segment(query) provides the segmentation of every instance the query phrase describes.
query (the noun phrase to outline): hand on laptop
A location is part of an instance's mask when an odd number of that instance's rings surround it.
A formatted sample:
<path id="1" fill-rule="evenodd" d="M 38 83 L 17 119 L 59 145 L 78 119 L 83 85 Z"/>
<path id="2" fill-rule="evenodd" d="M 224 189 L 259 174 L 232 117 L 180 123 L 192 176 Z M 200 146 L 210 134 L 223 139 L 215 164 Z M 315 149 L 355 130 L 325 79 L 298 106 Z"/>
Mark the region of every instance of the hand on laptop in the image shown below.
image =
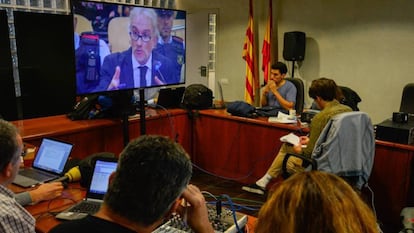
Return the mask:
<path id="1" fill-rule="evenodd" d="M 52 182 L 48 183 L 42 184 L 35 189 L 30 191 L 29 192 L 33 203 L 35 203 L 46 200 L 50 200 L 55 198 L 61 196 L 64 187 L 63 186 L 62 182 Z"/>

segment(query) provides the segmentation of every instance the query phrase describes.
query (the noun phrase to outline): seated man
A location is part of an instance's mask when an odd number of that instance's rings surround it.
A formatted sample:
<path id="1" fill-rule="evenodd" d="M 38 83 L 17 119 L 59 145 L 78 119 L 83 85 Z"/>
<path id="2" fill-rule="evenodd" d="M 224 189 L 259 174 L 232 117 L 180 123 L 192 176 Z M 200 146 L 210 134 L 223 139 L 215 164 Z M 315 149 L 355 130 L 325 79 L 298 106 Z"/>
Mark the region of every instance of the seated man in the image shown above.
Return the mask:
<path id="1" fill-rule="evenodd" d="M 46 200 L 50 200 L 60 196 L 62 194 L 63 188 L 63 184 L 60 182 L 53 182 L 51 183 L 46 183 L 39 186 L 35 189 L 28 191 L 19 193 L 15 195 L 15 198 L 18 203 L 23 206 L 33 203 L 35 203 Z M 2 119 L 1 115 L 0 114 L 0 119 Z"/>
<path id="2" fill-rule="evenodd" d="M 37 203 L 41 201 L 50 200 L 55 198 L 61 196 L 64 187 L 63 186 L 62 182 L 52 182 L 48 183 L 42 184 L 35 189 L 28 191 L 19 193 L 15 195 L 15 198 L 18 203 L 23 206 L 34 203 Z"/>
<path id="3" fill-rule="evenodd" d="M 15 200 L 13 192 L 8 187 L 14 179 L 20 167 L 20 159 L 23 149 L 23 144 L 22 139 L 15 126 L 7 121 L 0 120 L 0 231 L 3 233 L 28 232 L 35 232 L 35 220 L 31 214 L 26 210 Z"/>
<path id="4" fill-rule="evenodd" d="M 262 93 L 261 102 L 262 107 L 267 106 L 271 106 L 280 109 L 290 110 L 295 108 L 297 90 L 294 84 L 284 79 L 287 72 L 287 68 L 285 64 L 281 62 L 277 62 L 271 66 L 270 79 L 266 85 L 263 89 Z"/>
<path id="5" fill-rule="evenodd" d="M 265 192 L 267 184 L 274 178 L 280 175 L 283 161 L 284 158 L 287 153 L 295 153 L 310 157 L 316 142 L 325 126 L 332 117 L 340 113 L 353 111 L 350 107 L 340 104 L 336 99 L 338 87 L 333 80 L 325 78 L 321 78 L 316 80 L 313 80 L 309 89 L 309 95 L 315 102 L 322 111 L 315 115 L 315 116 L 311 122 L 309 136 L 301 136 L 300 141 L 298 145 L 292 145 L 283 143 L 279 152 L 276 156 L 272 164 L 264 176 L 254 183 L 248 186 L 243 186 L 242 189 L 246 191 L 263 195 Z M 301 160 L 298 158 L 290 158 L 288 162 L 288 168 L 294 171 L 296 166 L 301 166 Z M 301 147 L 306 144 L 305 148 Z"/>
<path id="6" fill-rule="evenodd" d="M 188 220 L 188 224 L 194 232 L 205 233 L 214 233 L 214 229 L 208 219 L 208 213 L 203 195 L 197 187 L 189 183 L 192 173 L 192 166 L 188 155 L 180 145 L 165 137 L 159 136 L 142 136 L 130 142 L 120 155 L 117 170 L 110 176 L 108 189 L 101 208 L 94 216 L 90 215 L 82 219 L 63 223 L 52 229 L 49 233 L 75 232 L 79 233 L 130 232 L 152 232 L 167 218 L 174 212 L 179 213 L 183 218 Z"/>

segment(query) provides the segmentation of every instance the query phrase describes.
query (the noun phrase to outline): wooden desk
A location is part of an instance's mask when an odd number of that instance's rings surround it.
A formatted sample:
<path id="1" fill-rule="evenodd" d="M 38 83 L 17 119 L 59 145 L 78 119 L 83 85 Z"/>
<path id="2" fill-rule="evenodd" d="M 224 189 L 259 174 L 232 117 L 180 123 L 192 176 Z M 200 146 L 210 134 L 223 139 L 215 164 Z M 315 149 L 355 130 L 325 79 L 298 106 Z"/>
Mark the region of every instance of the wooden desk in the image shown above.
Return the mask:
<path id="1" fill-rule="evenodd" d="M 272 123 L 267 122 L 267 118 L 261 118 L 251 119 L 231 116 L 224 110 L 201 110 L 190 119 L 186 111 L 181 109 L 175 109 L 168 112 L 162 111 L 153 111 L 147 118 L 147 133 L 166 135 L 177 139 L 190 154 L 195 165 L 211 173 L 233 179 L 243 183 L 250 183 L 261 177 L 270 165 L 281 144 L 278 138 L 290 132 L 301 130 L 297 125 Z M 380 141 L 376 141 L 376 155 L 372 172 L 369 183 L 374 192 L 375 207 L 379 218 L 383 223 L 393 225 L 398 230 L 400 223 L 399 214 L 403 207 L 414 205 L 414 171 L 413 166 L 414 146 Z M 122 122 L 118 119 L 111 119 L 71 121 L 62 115 L 14 122 L 20 129 L 25 142 L 38 146 L 41 138 L 46 136 L 59 138 L 76 144 L 72 155 L 77 158 L 82 158 L 93 153 L 104 151 L 118 153 L 123 149 L 122 130 Z M 139 119 L 130 119 L 129 124 L 130 138 L 139 136 Z"/>
<path id="2" fill-rule="evenodd" d="M 251 183 L 263 176 L 271 164 L 281 145 L 279 138 L 289 132 L 302 130 L 297 125 L 269 123 L 266 118 L 251 119 L 231 116 L 223 110 L 202 110 L 193 121 L 193 148 L 192 159 L 196 166 L 208 172 L 244 183 Z M 398 231 L 401 221 L 399 216 L 402 209 L 408 206 L 414 206 L 414 145 L 406 145 L 376 140 L 374 166 L 369 181 L 369 186 L 373 189 L 376 212 L 380 221 Z"/>
<path id="3" fill-rule="evenodd" d="M 244 183 L 251 183 L 264 174 L 272 162 L 281 145 L 279 138 L 293 131 L 300 132 L 302 129 L 296 124 L 269 123 L 265 117 L 253 118 L 255 119 L 232 116 L 228 114 L 225 110 L 203 110 L 193 119 L 193 148 L 192 159 L 195 165 L 208 172 Z"/>
<path id="4" fill-rule="evenodd" d="M 369 181 L 369 185 L 372 189 L 374 191 L 375 205 L 378 217 L 382 222 L 393 226 L 395 229 L 400 230 L 401 220 L 399 216 L 402 209 L 409 206 L 414 206 L 414 171 L 413 167 L 414 161 L 414 145 L 407 145 L 377 140 L 376 143 L 376 149 L 373 169 Z"/>
<path id="5" fill-rule="evenodd" d="M 86 193 L 86 189 L 82 188 L 78 183 L 71 183 L 63 192 L 61 197 L 49 201 L 45 201 L 32 205 L 25 206 L 26 209 L 33 215 L 36 220 L 36 232 L 45 233 L 57 225 L 61 222 L 55 218 L 55 214 L 65 209 L 78 202 L 84 198 Z M 17 193 L 28 190 L 29 189 L 24 189 L 14 185 L 10 185 L 10 189 Z"/>
<path id="6" fill-rule="evenodd" d="M 94 153 L 101 152 L 111 152 L 117 154 L 121 152 L 124 146 L 123 137 L 123 128 L 122 121 L 116 118 L 112 119 L 78 120 L 74 122 L 63 115 L 54 116 L 15 121 L 13 122 L 19 129 L 24 142 L 39 147 L 42 137 L 51 137 L 74 143 L 74 148 L 70 157 L 77 158 L 83 158 Z M 170 111 L 148 109 L 146 120 L 146 130 L 148 134 L 158 134 L 168 136 L 177 140 L 187 151 L 191 151 L 189 122 L 187 112 L 181 109 L 169 110 Z M 140 130 L 139 117 L 129 119 L 129 133 L 131 139 L 140 136 Z"/>

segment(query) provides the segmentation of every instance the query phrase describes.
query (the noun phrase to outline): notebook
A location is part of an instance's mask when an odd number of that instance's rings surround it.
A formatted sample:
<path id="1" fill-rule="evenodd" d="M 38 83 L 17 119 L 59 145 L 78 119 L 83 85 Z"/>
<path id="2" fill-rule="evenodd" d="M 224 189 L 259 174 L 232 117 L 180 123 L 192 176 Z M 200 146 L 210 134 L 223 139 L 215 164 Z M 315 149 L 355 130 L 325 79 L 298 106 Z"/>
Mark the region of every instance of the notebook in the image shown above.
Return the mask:
<path id="1" fill-rule="evenodd" d="M 91 177 L 91 181 L 87 191 L 85 199 L 84 199 L 71 207 L 56 215 L 56 219 L 67 220 L 71 220 L 80 219 L 85 217 L 89 214 L 93 214 L 97 212 L 101 205 L 108 188 L 109 178 L 110 174 L 116 170 L 117 164 L 117 158 L 98 158 L 94 163 L 93 173 Z"/>
<path id="2" fill-rule="evenodd" d="M 175 87 L 173 88 L 163 88 L 159 90 L 159 93 L 157 101 L 157 106 L 159 106 L 165 108 L 176 108 L 180 107 L 180 106 L 185 89 L 185 87 Z"/>
<path id="3" fill-rule="evenodd" d="M 54 139 L 48 138 L 43 138 L 41 142 L 40 146 L 36 154 L 32 167 L 20 169 L 16 177 L 12 183 L 24 187 L 31 187 L 38 184 L 54 180 L 62 176 L 64 171 L 65 165 L 68 159 L 73 148 L 73 144 L 66 142 Z"/>

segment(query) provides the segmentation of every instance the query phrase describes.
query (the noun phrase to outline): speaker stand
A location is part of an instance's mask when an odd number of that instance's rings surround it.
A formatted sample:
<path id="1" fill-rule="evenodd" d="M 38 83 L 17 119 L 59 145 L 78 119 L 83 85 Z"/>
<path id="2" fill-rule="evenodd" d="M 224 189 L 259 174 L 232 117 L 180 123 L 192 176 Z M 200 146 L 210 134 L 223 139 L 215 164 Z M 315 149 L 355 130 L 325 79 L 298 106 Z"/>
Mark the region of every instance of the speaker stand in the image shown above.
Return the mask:
<path id="1" fill-rule="evenodd" d="M 292 78 L 294 78 L 294 72 L 295 66 L 295 62 L 293 59 L 292 64 Z"/>

